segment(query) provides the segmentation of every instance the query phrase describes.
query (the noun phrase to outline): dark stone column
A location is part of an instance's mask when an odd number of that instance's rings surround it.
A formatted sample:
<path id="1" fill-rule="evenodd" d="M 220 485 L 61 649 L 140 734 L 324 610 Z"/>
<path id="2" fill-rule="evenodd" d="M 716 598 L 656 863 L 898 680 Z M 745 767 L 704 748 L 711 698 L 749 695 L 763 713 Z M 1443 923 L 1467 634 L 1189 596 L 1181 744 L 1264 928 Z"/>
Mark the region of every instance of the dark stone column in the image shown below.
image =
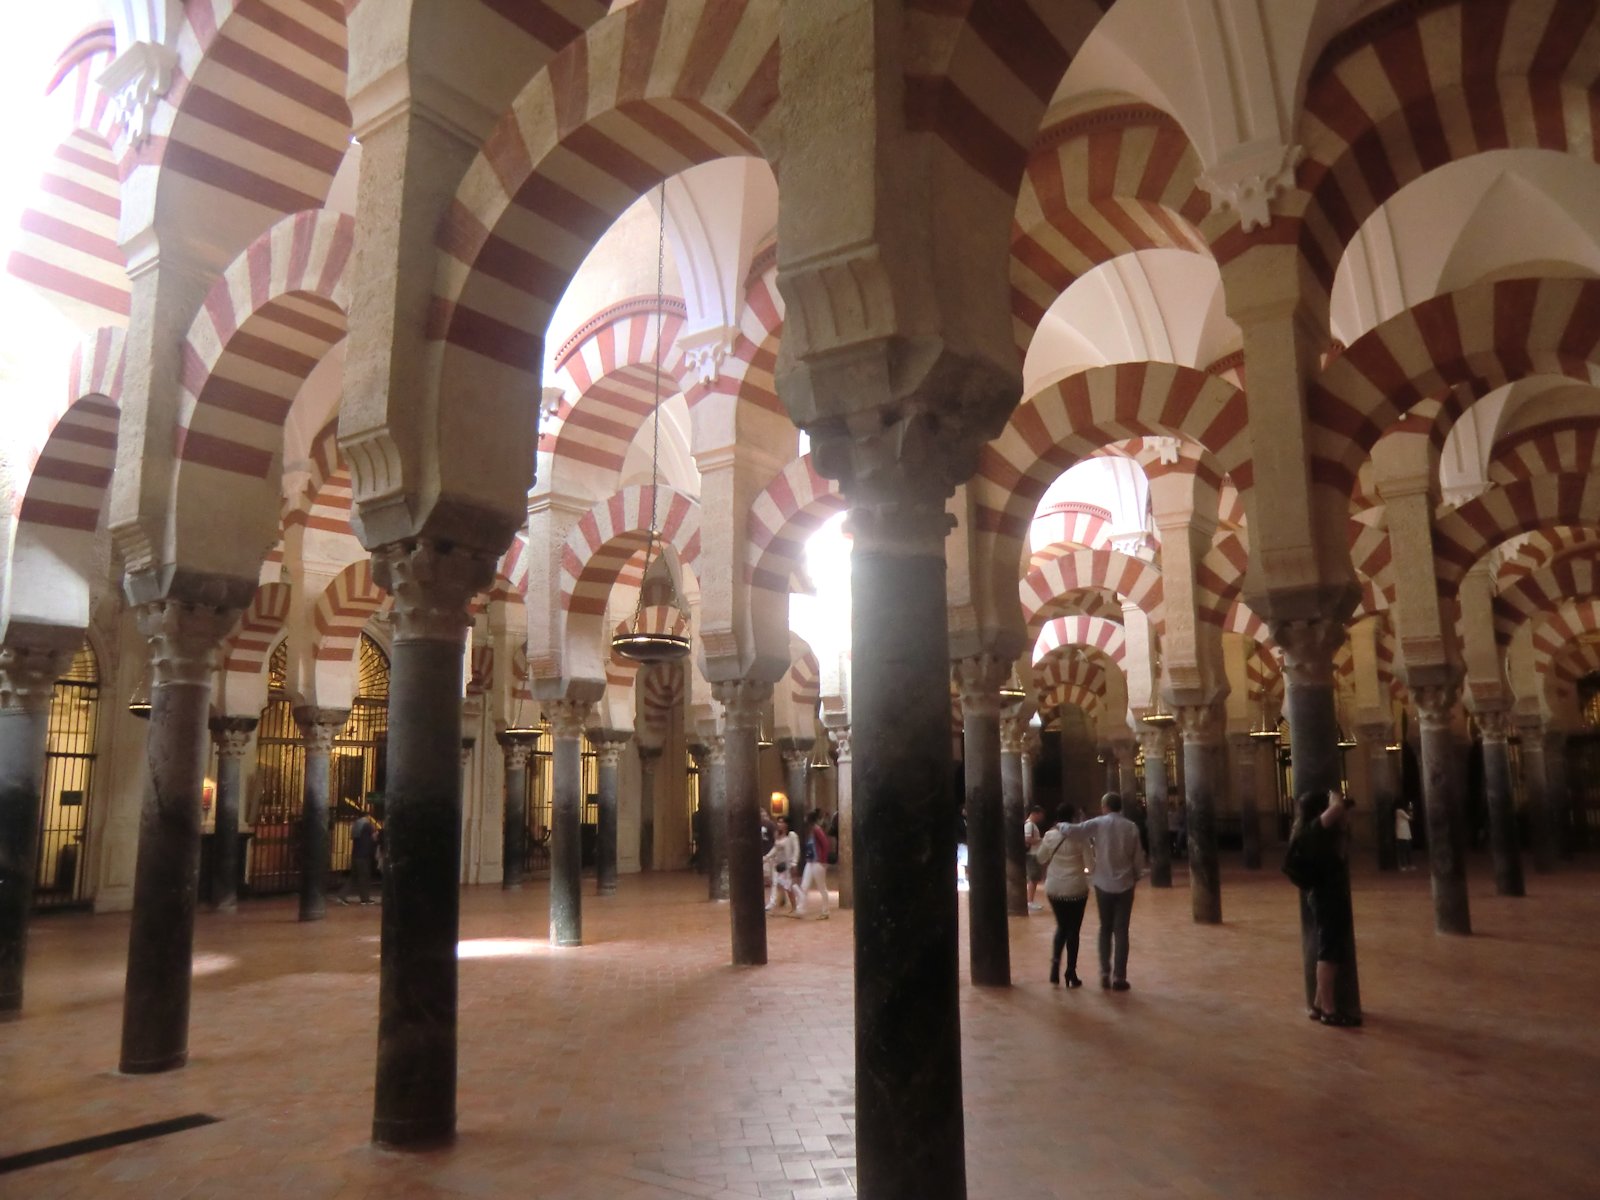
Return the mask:
<path id="1" fill-rule="evenodd" d="M 544 710 L 553 732 L 552 777 L 551 861 L 549 903 L 551 944 L 560 947 L 581 946 L 581 826 L 583 801 L 581 767 L 581 743 L 584 725 L 594 706 L 587 700 L 564 699 L 544 702 Z"/>
<path id="2" fill-rule="evenodd" d="M 728 811 L 725 739 L 718 733 L 706 745 L 702 762 L 701 787 L 701 804 L 706 812 L 701 825 L 707 844 L 708 900 L 725 902 L 729 897 Z"/>
<path id="3" fill-rule="evenodd" d="M 1490 844 L 1497 895 L 1519 897 L 1526 895 L 1519 836 L 1514 806 L 1507 741 L 1510 731 L 1510 716 L 1505 710 L 1482 710 L 1475 715 L 1482 738 L 1483 765 L 1489 824 Z"/>
<path id="4" fill-rule="evenodd" d="M 732 955 L 732 965 L 764 965 L 767 961 L 767 938 L 762 879 L 757 735 L 763 710 L 772 695 L 771 682 L 737 679 L 713 683 L 713 695 L 723 706 L 727 823 L 727 844 Z"/>
<path id="5" fill-rule="evenodd" d="M 1027 718 L 1020 716 L 1003 717 L 1000 726 L 1001 780 L 1005 859 L 1006 908 L 1009 915 L 1028 916 L 1026 868 L 1027 851 L 1022 836 L 1022 827 L 1027 815 L 1027 804 L 1024 794 L 1024 774 L 1022 748 L 1027 729 Z"/>
<path id="6" fill-rule="evenodd" d="M 656 793 L 656 769 L 662 754 L 662 746 L 648 745 L 641 741 L 636 745 L 640 768 L 640 797 L 639 860 L 641 873 L 654 871 L 655 819 Z"/>
<path id="7" fill-rule="evenodd" d="M 506 890 L 521 890 L 527 858 L 526 798 L 527 788 L 527 766 L 532 750 L 533 739 L 530 735 L 501 733 L 496 738 L 503 750 L 504 772 L 504 791 L 502 845 L 502 888 Z"/>
<path id="8" fill-rule="evenodd" d="M 597 851 L 597 895 L 615 895 L 618 884 L 618 839 L 619 771 L 621 755 L 630 735 L 624 731 L 600 731 L 590 736 L 597 755 L 598 776 Z"/>
<path id="9" fill-rule="evenodd" d="M 1379 871 L 1387 872 L 1398 870 L 1395 834 L 1395 811 L 1397 802 L 1393 763 L 1387 749 L 1389 730 L 1388 725 L 1369 723 L 1357 728 L 1358 754 L 1364 759 L 1366 767 L 1367 793 L 1365 799 L 1370 809 Z"/>
<path id="10" fill-rule="evenodd" d="M 805 830 L 809 825 L 807 818 L 812 808 L 809 796 L 810 753 L 814 745 L 814 738 L 781 739 L 780 749 L 785 767 L 786 785 L 790 802 L 791 826 L 804 837 Z"/>
<path id="11" fill-rule="evenodd" d="M 147 783 L 141 809 L 121 1039 L 120 1068 L 124 1073 L 153 1073 L 183 1066 L 187 1060 L 193 936 L 199 866 L 201 799 L 207 761 L 211 681 L 221 646 L 237 615 L 236 611 L 159 599 L 139 607 L 139 631 L 147 639 L 152 666 L 151 707 L 147 737 Z"/>
<path id="12" fill-rule="evenodd" d="M 214 847 L 211 895 L 213 912 L 236 912 L 239 869 L 239 827 L 243 786 L 243 762 L 251 743 L 251 737 L 259 718 L 246 716 L 214 717 L 209 724 L 218 752 L 218 772 L 214 829 Z"/>
<path id="13" fill-rule="evenodd" d="M 292 712 L 303 738 L 305 763 L 301 828 L 301 882 L 299 902 L 299 920 L 303 922 L 322 920 L 326 914 L 327 879 L 331 863 L 330 800 L 330 760 L 333 741 L 348 719 L 348 710 L 299 706 Z"/>
<path id="14" fill-rule="evenodd" d="M 1171 850 L 1167 826 L 1167 773 L 1165 755 L 1167 735 L 1163 728 L 1147 728 L 1138 735 L 1144 751 L 1144 774 L 1149 871 L 1149 882 L 1151 887 L 1168 888 L 1172 886 Z"/>
<path id="15" fill-rule="evenodd" d="M 1006 897 L 1006 860 L 1003 800 L 1001 786 L 999 688 L 1010 673 L 1010 661 L 994 655 L 979 655 L 957 661 L 955 671 L 963 717 L 963 747 L 968 855 L 968 923 L 971 978 L 976 985 L 1010 986 L 1009 943 Z"/>
<path id="16" fill-rule="evenodd" d="M 1567 751 L 1568 735 L 1562 730 L 1548 730 L 1543 737 L 1543 756 L 1546 768 L 1546 793 L 1547 803 L 1556 833 L 1556 843 L 1560 857 L 1570 859 L 1574 852 L 1575 836 L 1573 828 L 1568 756 Z"/>
<path id="17" fill-rule="evenodd" d="M 1543 732 L 1537 720 L 1518 722 L 1521 745 L 1521 765 L 1531 827 L 1532 863 L 1534 871 L 1544 873 L 1554 870 L 1559 853 L 1554 822 L 1551 814 L 1547 789 L 1547 769 Z"/>
<path id="18" fill-rule="evenodd" d="M 862 489 L 881 497 L 871 504 L 853 495 L 851 716 L 854 738 L 855 993 L 857 1140 L 860 1191 L 864 1196 L 949 1200 L 966 1195 L 958 969 L 955 796 L 951 794 L 949 668 L 944 541 L 950 525 L 942 496 L 914 495 L 912 479 L 896 487 L 875 477 Z"/>
<path id="19" fill-rule="evenodd" d="M 373 1142 L 398 1147 L 423 1146 L 451 1139 L 455 1132 L 458 992 L 457 959 L 462 813 L 461 738 L 465 639 L 471 598 L 493 580 L 494 557 L 427 541 L 387 545 L 373 552 L 374 578 L 395 598 L 389 703 L 379 1004 Z"/>
<path id="20" fill-rule="evenodd" d="M 1466 878 L 1466 837 L 1458 787 L 1459 776 L 1453 764 L 1456 746 L 1451 720 L 1459 695 L 1459 681 L 1443 684 L 1410 687 L 1420 717 L 1424 803 L 1436 932 L 1464 935 L 1472 933 Z"/>
<path id="21" fill-rule="evenodd" d="M 27 929 L 33 902 L 38 850 L 38 821 L 47 743 L 49 712 L 55 681 L 71 661 L 72 652 L 82 640 L 82 631 L 61 629 L 35 642 L 12 637 L 0 651 L 0 1022 L 16 1018 L 22 1008 Z"/>
<path id="22" fill-rule="evenodd" d="M 1247 733 L 1229 735 L 1228 740 L 1231 753 L 1231 768 L 1240 821 L 1243 868 L 1251 870 L 1260 869 L 1262 862 L 1260 816 L 1257 800 L 1257 786 L 1256 741 Z"/>
<path id="23" fill-rule="evenodd" d="M 1195 923 L 1218 924 L 1222 919 L 1219 862 L 1215 828 L 1218 785 L 1218 749 L 1222 733 L 1223 715 L 1219 704 L 1176 706 L 1176 713 L 1183 740 L 1188 836 L 1188 855 L 1192 916 Z"/>
<path id="24" fill-rule="evenodd" d="M 851 731 L 847 714 L 829 714 L 825 719 L 829 735 L 836 750 L 836 784 L 838 808 L 838 868 L 830 872 L 830 880 L 838 889 L 840 909 L 848 910 L 854 909 L 853 850 L 853 766 L 851 750 Z"/>
<path id="25" fill-rule="evenodd" d="M 1117 740 L 1110 745 L 1116 760 L 1117 772 L 1117 783 L 1115 789 L 1124 801 L 1125 809 L 1133 802 L 1137 793 L 1136 772 L 1137 743 L 1131 740 Z M 1047 819 L 1051 819 L 1053 814 L 1047 814 Z"/>
<path id="26" fill-rule="evenodd" d="M 1273 622 L 1271 633 L 1284 655 L 1285 709 L 1289 724 L 1296 793 L 1336 791 L 1341 785 L 1341 765 L 1334 679 L 1334 655 L 1346 636 L 1343 621 L 1327 618 Z M 1360 1017 L 1361 1005 L 1355 933 L 1352 921 L 1342 967 L 1333 983 L 1337 1009 L 1343 1016 Z M 1314 920 L 1303 893 L 1299 899 L 1302 937 L 1302 961 L 1308 1009 L 1315 999 L 1316 940 Z"/>

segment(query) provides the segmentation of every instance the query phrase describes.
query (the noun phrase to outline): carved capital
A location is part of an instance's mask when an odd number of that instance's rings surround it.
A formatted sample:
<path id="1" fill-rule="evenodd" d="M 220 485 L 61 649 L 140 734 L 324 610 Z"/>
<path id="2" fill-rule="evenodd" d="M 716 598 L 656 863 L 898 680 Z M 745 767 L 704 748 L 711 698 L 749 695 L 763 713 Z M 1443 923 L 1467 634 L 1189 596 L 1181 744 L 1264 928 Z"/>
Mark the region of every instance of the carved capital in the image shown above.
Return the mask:
<path id="1" fill-rule="evenodd" d="M 8 643 L 0 648 L 0 711 L 11 710 L 42 712 L 48 709 L 53 693 L 55 681 L 70 664 L 73 652 L 61 648 Z"/>
<path id="2" fill-rule="evenodd" d="M 729 730 L 755 731 L 759 729 L 762 714 L 773 693 L 773 683 L 752 679 L 732 679 L 712 683 L 713 698 L 723 706 L 724 727 Z"/>
<path id="3" fill-rule="evenodd" d="M 1009 677 L 1011 663 L 994 655 L 980 654 L 957 660 L 954 664 L 954 674 L 964 716 L 998 718 L 1000 710 L 999 688 Z"/>
<path id="4" fill-rule="evenodd" d="M 713 768 L 721 768 L 726 762 L 726 739 L 720 734 L 713 737 L 706 746 L 705 754 L 707 764 Z"/>
<path id="5" fill-rule="evenodd" d="M 632 735 L 625 730 L 609 729 L 595 729 L 589 731 L 588 738 L 595 751 L 598 765 L 604 767 L 617 767 L 620 763 L 622 752 Z"/>
<path id="6" fill-rule="evenodd" d="M 1509 711 L 1504 709 L 1487 709 L 1474 712 L 1474 718 L 1483 740 L 1487 744 L 1492 743 L 1505 744 L 1510 735 L 1512 723 Z"/>
<path id="7" fill-rule="evenodd" d="M 851 761 L 851 727 L 847 724 L 828 726 L 828 734 L 834 748 L 837 762 L 840 768 L 848 766 Z"/>
<path id="8" fill-rule="evenodd" d="M 501 732 L 496 739 L 502 749 L 505 764 L 508 770 L 525 769 L 533 749 L 533 739 L 527 735 L 510 735 Z"/>
<path id="9" fill-rule="evenodd" d="M 178 59 L 176 51 L 168 45 L 156 42 L 140 41 L 127 46 L 102 73 L 97 82 L 108 95 L 118 124 L 131 145 L 137 147 L 149 140 L 160 101 L 171 88 Z"/>
<path id="10" fill-rule="evenodd" d="M 1283 652 L 1284 670 L 1288 681 L 1298 686 L 1332 686 L 1334 679 L 1334 656 L 1345 638 L 1344 621 L 1328 618 L 1283 620 L 1273 622 L 1271 630 L 1274 641 Z"/>
<path id="11" fill-rule="evenodd" d="M 649 772 L 653 771 L 662 756 L 663 751 L 661 746 L 654 746 L 637 741 L 635 744 L 642 771 Z"/>
<path id="12" fill-rule="evenodd" d="M 1212 197 L 1213 209 L 1231 212 L 1236 215 L 1244 232 L 1268 227 L 1272 221 L 1271 204 L 1281 191 L 1294 187 L 1295 171 L 1304 154 L 1302 146 L 1263 141 L 1237 147 L 1199 178 L 1198 182 Z"/>
<path id="13" fill-rule="evenodd" d="M 1224 723 L 1222 706 L 1217 704 L 1202 704 L 1198 705 L 1179 705 L 1174 708 L 1176 723 L 1185 744 L 1214 744 L 1220 741 Z"/>
<path id="14" fill-rule="evenodd" d="M 304 745 L 308 753 L 326 755 L 331 752 L 333 742 L 348 720 L 349 710 L 308 706 L 298 706 L 293 709 L 292 714 L 301 733 Z"/>
<path id="15" fill-rule="evenodd" d="M 248 750 L 252 734 L 258 725 L 258 718 L 242 716 L 213 717 L 208 724 L 221 760 L 243 760 Z"/>
<path id="16" fill-rule="evenodd" d="M 208 685 L 217 667 L 223 641 L 231 631 L 238 614 L 234 609 L 191 604 L 168 599 L 153 601 L 140 606 L 137 615 L 138 629 L 147 641 L 150 655 L 152 688 L 173 685 Z"/>
<path id="17" fill-rule="evenodd" d="M 372 552 L 374 580 L 394 597 L 394 641 L 429 640 L 462 644 L 471 621 L 468 606 L 475 595 L 489 586 L 493 579 L 495 562 L 489 555 L 474 550 L 424 539 L 384 545 Z"/>
<path id="18" fill-rule="evenodd" d="M 581 737 L 585 726 L 594 709 L 594 702 L 574 699 L 557 699 L 543 701 L 543 711 L 551 726 L 553 736 L 557 739 L 575 739 Z"/>
<path id="19" fill-rule="evenodd" d="M 1012 718 L 1003 718 L 1000 723 L 1000 741 L 1002 753 L 1021 756 L 1030 726 L 1026 719 Z"/>
<path id="20" fill-rule="evenodd" d="M 1448 730 L 1461 694 L 1460 681 L 1455 681 L 1418 686 L 1412 686 L 1410 690 L 1418 710 L 1421 728 L 1426 732 L 1436 732 Z"/>
<path id="21" fill-rule="evenodd" d="M 1138 733 L 1138 740 L 1147 758 L 1164 756 L 1167 744 L 1167 732 L 1163 729 L 1145 728 Z"/>

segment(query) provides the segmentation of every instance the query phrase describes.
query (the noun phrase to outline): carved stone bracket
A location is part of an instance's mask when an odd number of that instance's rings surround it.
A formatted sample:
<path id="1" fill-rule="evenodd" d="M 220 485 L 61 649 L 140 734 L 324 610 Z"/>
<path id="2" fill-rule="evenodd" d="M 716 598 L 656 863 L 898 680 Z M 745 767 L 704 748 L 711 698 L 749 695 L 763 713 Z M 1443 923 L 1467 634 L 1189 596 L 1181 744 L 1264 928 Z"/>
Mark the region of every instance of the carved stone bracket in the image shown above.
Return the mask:
<path id="1" fill-rule="evenodd" d="M 1511 715 L 1507 709 L 1487 709 L 1474 712 L 1474 719 L 1484 742 L 1504 744 L 1509 738 L 1512 726 Z"/>
<path id="2" fill-rule="evenodd" d="M 1176 723 L 1185 744 L 1214 744 L 1220 741 L 1224 723 L 1222 706 L 1218 704 L 1176 705 L 1174 712 Z"/>
<path id="3" fill-rule="evenodd" d="M 258 724 L 258 718 L 242 716 L 213 717 L 209 724 L 220 760 L 243 760 L 249 748 L 251 736 Z"/>
<path id="4" fill-rule="evenodd" d="M 110 98 L 116 120 L 133 146 L 140 146 L 150 138 L 159 103 L 171 88 L 178 59 L 177 52 L 166 44 L 141 41 L 126 47 L 96 80 Z"/>
<path id="5" fill-rule="evenodd" d="M 1200 185 L 1211 195 L 1214 209 L 1232 212 L 1237 216 L 1244 233 L 1268 227 L 1272 220 L 1271 204 L 1281 191 L 1294 187 L 1295 171 L 1304 154 L 1302 146 L 1263 141 L 1238 147 L 1199 178 Z"/>
<path id="6" fill-rule="evenodd" d="M 150 655 L 152 688 L 179 684 L 208 686 L 217 667 L 223 641 L 231 631 L 238 614 L 232 609 L 190 604 L 174 600 L 157 600 L 139 606 L 137 617 L 138 630 L 147 639 Z"/>
<path id="7" fill-rule="evenodd" d="M 1000 710 L 999 689 L 1009 676 L 1011 665 L 1009 661 L 994 655 L 980 654 L 957 660 L 953 666 L 963 714 L 969 717 L 998 717 Z"/>
<path id="8" fill-rule="evenodd" d="M 512 735 L 501 733 L 495 738 L 502 748 L 505 763 L 508 768 L 514 769 L 525 767 L 532 753 L 534 739 L 527 735 Z"/>
<path id="9" fill-rule="evenodd" d="M 1418 709 L 1421 727 L 1426 732 L 1436 732 L 1449 729 L 1456 707 L 1460 700 L 1461 688 L 1459 681 L 1410 687 L 1411 692 Z"/>
<path id="10" fill-rule="evenodd" d="M 773 683 L 752 679 L 732 679 L 712 683 L 713 698 L 723 706 L 725 729 L 732 730 L 753 731 L 759 729 L 762 714 L 773 693 Z"/>
<path id="11" fill-rule="evenodd" d="M 1346 636 L 1344 622 L 1330 618 L 1279 620 L 1272 625 L 1272 637 L 1283 653 L 1284 669 L 1287 681 L 1296 685 L 1332 687 L 1334 679 L 1334 656 Z"/>
<path id="12" fill-rule="evenodd" d="M 551 726 L 553 737 L 575 739 L 582 736 L 586 724 L 594 709 L 594 704 L 589 701 L 570 699 L 557 699 L 543 702 L 544 713 Z"/>
<path id="13" fill-rule="evenodd" d="M 0 710 L 41 711 L 48 708 L 53 694 L 55 681 L 71 661 L 71 651 L 50 647 L 41 647 L 8 643 L 0 649 Z"/>
<path id="14" fill-rule="evenodd" d="M 482 552 L 423 539 L 380 546 L 372 555 L 374 581 L 394 596 L 395 641 L 424 640 L 463 643 L 471 621 L 468 606 L 475 595 L 489 586 L 494 576 L 495 560 Z"/>

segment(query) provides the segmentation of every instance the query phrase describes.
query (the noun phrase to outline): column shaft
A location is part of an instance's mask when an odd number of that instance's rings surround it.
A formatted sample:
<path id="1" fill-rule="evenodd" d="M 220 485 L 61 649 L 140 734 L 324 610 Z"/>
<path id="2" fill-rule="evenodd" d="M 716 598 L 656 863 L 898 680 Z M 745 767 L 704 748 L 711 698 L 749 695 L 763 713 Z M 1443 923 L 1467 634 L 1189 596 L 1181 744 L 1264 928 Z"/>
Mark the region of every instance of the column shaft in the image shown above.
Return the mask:
<path id="1" fill-rule="evenodd" d="M 1453 762 L 1456 746 L 1450 718 L 1457 692 L 1455 688 L 1413 688 L 1421 712 L 1421 750 L 1426 831 L 1436 932 L 1466 935 L 1472 933 L 1466 878 L 1466 838 L 1456 771 Z"/>
<path id="2" fill-rule="evenodd" d="M 545 705 L 553 730 L 552 778 L 551 861 L 549 904 L 551 945 L 562 947 L 581 946 L 581 829 L 582 811 L 581 742 L 584 719 L 590 706 L 573 700 L 558 700 Z"/>
<path id="3" fill-rule="evenodd" d="M 1543 733 L 1537 723 L 1524 723 L 1521 727 L 1521 766 L 1531 825 L 1532 865 L 1535 872 L 1544 873 L 1554 870 L 1559 853 L 1555 826 L 1550 809 Z"/>
<path id="4" fill-rule="evenodd" d="M 1507 742 L 1507 721 L 1505 713 L 1479 713 L 1480 727 L 1483 733 L 1482 750 L 1492 860 L 1497 895 L 1518 897 L 1526 895 L 1526 891 L 1512 790 Z"/>
<path id="5" fill-rule="evenodd" d="M 1162 731 L 1152 730 L 1140 734 L 1145 753 L 1144 773 L 1149 871 L 1149 882 L 1151 887 L 1168 888 L 1172 886 L 1171 850 L 1168 832 L 1167 797 L 1167 772 L 1165 754 L 1166 735 Z"/>
<path id="6" fill-rule="evenodd" d="M 1026 849 L 1022 835 L 1022 827 L 1027 815 L 1027 803 L 1024 795 L 1022 743 L 1026 728 L 1026 722 L 1013 717 L 1003 720 L 1001 730 L 1001 778 L 1005 863 L 1006 910 L 1011 915 L 1027 915 Z"/>
<path id="7" fill-rule="evenodd" d="M 213 911 L 236 912 L 239 871 L 239 829 L 243 784 L 243 760 L 250 744 L 250 735 L 258 723 L 256 717 L 222 717 L 211 720 L 210 726 L 218 751 L 218 772 L 214 826 L 214 847 L 211 895 Z"/>
<path id="8" fill-rule="evenodd" d="M 527 766 L 532 747 L 528 736 L 501 734 L 498 739 L 503 749 L 504 771 L 504 792 L 502 842 L 502 889 L 519 890 L 523 882 L 527 859 L 526 795 L 527 791 Z"/>
<path id="9" fill-rule="evenodd" d="M 1388 873 L 1398 869 L 1395 833 L 1395 812 L 1397 801 L 1393 764 L 1387 749 L 1388 729 L 1381 726 L 1364 726 L 1358 732 L 1359 753 L 1365 757 L 1368 788 L 1367 800 L 1371 809 L 1378 869 Z"/>
<path id="10" fill-rule="evenodd" d="M 719 733 L 712 738 L 705 755 L 705 769 L 702 775 L 701 803 L 705 810 L 702 828 L 707 841 L 708 899 L 713 902 L 729 900 L 729 875 L 727 781 L 725 740 Z"/>
<path id="11" fill-rule="evenodd" d="M 347 711 L 301 707 L 293 713 L 303 735 L 305 760 L 301 830 L 301 881 L 298 919 L 303 922 L 325 919 L 327 880 L 331 862 L 330 800 L 330 771 L 332 742 L 348 715 Z"/>
<path id="12" fill-rule="evenodd" d="M 767 938 L 763 888 L 757 735 L 761 713 L 772 692 L 770 683 L 743 679 L 714 683 L 713 694 L 723 705 L 728 872 L 733 965 L 761 965 L 767 963 Z"/>
<path id="13" fill-rule="evenodd" d="M 840 908 L 846 910 L 854 909 L 854 876 L 853 872 L 854 852 L 853 765 L 850 727 L 847 723 L 829 726 L 829 732 L 837 750 L 836 781 L 838 808 L 838 855 L 837 870 L 830 873 L 830 878 L 838 888 Z"/>
<path id="14" fill-rule="evenodd" d="M 655 867 L 655 843 L 656 767 L 661 755 L 661 747 L 647 747 L 642 744 L 639 748 L 640 778 L 639 860 L 641 872 L 652 872 Z"/>
<path id="15" fill-rule="evenodd" d="M 948 522 L 942 507 L 853 508 L 852 719 L 854 742 L 855 997 L 857 1129 L 860 1192 L 867 1196 L 939 1200 L 966 1196 L 958 986 L 955 798 L 951 793 L 946 582 L 943 542 Z"/>
<path id="16" fill-rule="evenodd" d="M 626 740 L 626 734 L 620 737 L 613 735 L 597 742 L 598 772 L 598 800 L 596 850 L 597 854 L 597 894 L 602 895 L 615 895 L 618 884 L 618 832 L 620 759 Z"/>
<path id="17" fill-rule="evenodd" d="M 1217 741 L 1220 731 L 1220 713 L 1214 705 L 1180 707 L 1179 717 L 1183 733 L 1190 884 L 1192 917 L 1196 923 L 1217 924 L 1222 920 L 1219 861 L 1215 829 L 1218 760 Z"/>
<path id="18" fill-rule="evenodd" d="M 956 668 L 963 714 L 963 752 L 968 854 L 968 927 L 971 979 L 975 985 L 1010 986 L 1010 974 L 1006 887 L 1005 817 L 1001 786 L 999 688 L 1009 672 L 1009 664 L 997 657 L 985 655 L 959 661 Z"/>
<path id="19" fill-rule="evenodd" d="M 1243 867 L 1250 870 L 1260 869 L 1262 862 L 1260 815 L 1257 798 L 1258 769 L 1256 762 L 1257 748 L 1254 740 L 1246 734 L 1231 736 L 1231 766 L 1239 813 Z"/>

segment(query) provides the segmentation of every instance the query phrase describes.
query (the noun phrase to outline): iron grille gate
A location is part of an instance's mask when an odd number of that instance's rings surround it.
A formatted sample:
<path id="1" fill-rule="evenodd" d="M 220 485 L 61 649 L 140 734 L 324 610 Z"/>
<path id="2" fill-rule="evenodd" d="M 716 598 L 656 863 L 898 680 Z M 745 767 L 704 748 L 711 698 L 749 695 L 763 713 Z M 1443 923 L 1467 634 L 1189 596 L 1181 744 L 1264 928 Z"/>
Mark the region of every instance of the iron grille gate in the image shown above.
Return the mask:
<path id="1" fill-rule="evenodd" d="M 538 725 L 527 769 L 525 802 L 526 838 L 525 875 L 548 875 L 550 864 L 550 834 L 553 804 L 553 737 L 548 721 Z M 583 803 L 580 835 L 583 866 L 588 867 L 594 865 L 598 815 L 598 759 L 586 738 L 581 741 L 580 768 Z"/>
<path id="2" fill-rule="evenodd" d="M 91 823 L 95 753 L 95 738 L 100 692 L 95 659 L 87 643 L 77 653 L 67 674 L 55 682 L 48 718 L 44 780 L 40 801 L 34 908 L 54 910 L 87 907 L 90 903 L 87 839 Z"/>

